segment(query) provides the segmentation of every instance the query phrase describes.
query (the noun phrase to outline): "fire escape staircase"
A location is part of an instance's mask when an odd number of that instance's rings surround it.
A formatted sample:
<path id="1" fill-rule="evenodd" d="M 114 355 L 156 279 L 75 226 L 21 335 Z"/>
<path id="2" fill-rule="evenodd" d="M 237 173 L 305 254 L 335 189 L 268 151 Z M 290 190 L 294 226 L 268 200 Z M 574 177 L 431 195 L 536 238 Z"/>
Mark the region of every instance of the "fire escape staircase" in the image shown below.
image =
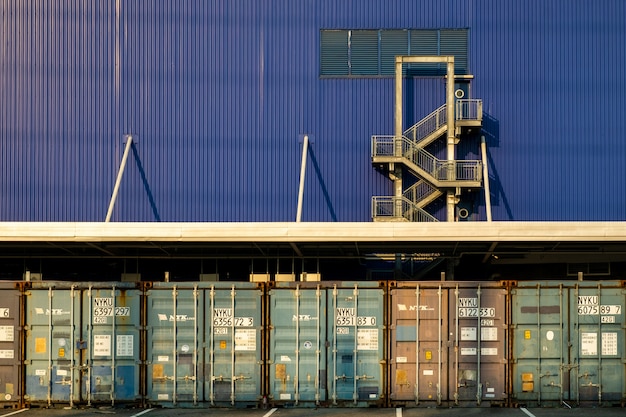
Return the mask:
<path id="1" fill-rule="evenodd" d="M 446 104 L 444 104 L 404 132 L 401 137 L 390 135 L 372 135 L 372 164 L 401 164 L 419 179 L 415 184 L 403 191 L 402 196 L 375 196 L 372 200 L 372 213 L 375 221 L 438 221 L 423 208 L 443 194 L 442 188 L 481 187 L 482 179 L 482 163 L 478 160 L 440 160 L 426 150 L 428 146 L 447 132 Z M 455 116 L 455 135 L 457 142 L 465 129 L 482 127 L 482 101 L 474 99 L 456 100 Z M 398 218 L 396 213 L 401 213 L 402 217 Z"/>

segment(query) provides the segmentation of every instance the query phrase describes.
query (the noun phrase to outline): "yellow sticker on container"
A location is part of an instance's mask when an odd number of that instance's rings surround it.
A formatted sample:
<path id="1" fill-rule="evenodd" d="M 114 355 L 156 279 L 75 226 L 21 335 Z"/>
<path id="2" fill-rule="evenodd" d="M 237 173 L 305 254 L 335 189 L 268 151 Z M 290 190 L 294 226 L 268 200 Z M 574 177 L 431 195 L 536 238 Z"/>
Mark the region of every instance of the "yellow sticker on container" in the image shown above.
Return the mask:
<path id="1" fill-rule="evenodd" d="M 426 352 L 425 350 L 425 359 L 428 360 L 432 360 L 432 351 L 427 350 Z"/>
<path id="2" fill-rule="evenodd" d="M 153 378 L 156 379 L 163 378 L 164 373 L 164 369 L 162 364 L 154 364 L 153 367 Z"/>
<path id="3" fill-rule="evenodd" d="M 38 353 L 45 353 L 46 351 L 46 338 L 40 337 L 42 338 L 36 338 L 35 341 L 35 352 Z"/>
<path id="4" fill-rule="evenodd" d="M 61 357 L 65 357 L 65 349 L 63 348 L 59 348 L 58 352 L 58 356 Z"/>
<path id="5" fill-rule="evenodd" d="M 531 331 L 529 330 L 525 330 L 524 333 L 524 339 L 528 339 L 527 340 L 531 339 Z"/>
<path id="6" fill-rule="evenodd" d="M 220 349 L 226 349 L 227 347 L 227 342 L 225 340 L 221 340 L 223 341 L 220 341 Z"/>

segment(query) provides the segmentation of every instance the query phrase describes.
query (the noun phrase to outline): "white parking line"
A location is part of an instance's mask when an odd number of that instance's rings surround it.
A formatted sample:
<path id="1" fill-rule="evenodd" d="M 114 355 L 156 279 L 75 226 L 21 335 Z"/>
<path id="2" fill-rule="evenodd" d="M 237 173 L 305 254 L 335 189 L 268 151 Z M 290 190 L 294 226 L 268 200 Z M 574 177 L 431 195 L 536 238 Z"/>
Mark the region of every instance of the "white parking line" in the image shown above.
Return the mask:
<path id="1" fill-rule="evenodd" d="M 154 409 L 147 409 L 145 410 L 144 410 L 138 413 L 131 416 L 132 417 L 137 417 L 147 413 L 153 410 Z"/>
<path id="2" fill-rule="evenodd" d="M 402 417 L 402 409 L 400 408 L 396 408 L 396 417 Z"/>
<path id="3" fill-rule="evenodd" d="M 521 411 L 522 411 L 529 417 L 537 417 L 525 408 L 522 407 L 521 409 L 520 407 Z"/>
<path id="4" fill-rule="evenodd" d="M 268 417 L 272 415 L 276 410 L 277 412 L 277 408 L 274 408 L 272 409 L 266 413 L 263 417 Z"/>
<path id="5" fill-rule="evenodd" d="M 3 417 L 6 417 L 20 413 L 27 410 L 27 408 L 23 408 L 25 409 L 16 410 L 18 411 L 11 412 L 7 414 L 4 414 Z"/>

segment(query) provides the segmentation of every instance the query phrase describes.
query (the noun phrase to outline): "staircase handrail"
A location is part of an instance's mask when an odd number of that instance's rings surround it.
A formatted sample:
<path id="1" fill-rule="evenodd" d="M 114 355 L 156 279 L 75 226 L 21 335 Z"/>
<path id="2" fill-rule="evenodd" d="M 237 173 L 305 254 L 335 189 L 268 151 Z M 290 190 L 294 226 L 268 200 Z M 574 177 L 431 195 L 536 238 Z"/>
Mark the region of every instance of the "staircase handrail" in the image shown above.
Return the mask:
<path id="1" fill-rule="evenodd" d="M 401 213 L 401 216 L 411 222 L 436 222 L 439 220 L 431 215 L 403 196 L 398 197 L 394 196 L 374 196 L 372 199 L 372 218 L 374 219 L 384 217 L 392 218 L 397 217 L 396 213 Z"/>
<path id="2" fill-rule="evenodd" d="M 446 104 L 444 104 L 438 108 L 409 128 L 404 131 L 403 135 L 412 140 L 417 144 L 434 132 L 447 123 L 447 119 Z"/>
<path id="3" fill-rule="evenodd" d="M 425 199 L 434 193 L 438 191 L 438 189 L 425 180 L 421 179 L 403 191 L 403 196 L 409 200 L 416 204 Z"/>
<path id="4" fill-rule="evenodd" d="M 393 135 L 374 135 L 372 138 L 372 156 L 394 156 L 406 158 L 436 180 L 442 182 L 465 181 L 482 181 L 482 162 L 479 160 L 440 160 L 422 148 L 418 147 L 413 141 L 404 136 L 399 138 Z"/>

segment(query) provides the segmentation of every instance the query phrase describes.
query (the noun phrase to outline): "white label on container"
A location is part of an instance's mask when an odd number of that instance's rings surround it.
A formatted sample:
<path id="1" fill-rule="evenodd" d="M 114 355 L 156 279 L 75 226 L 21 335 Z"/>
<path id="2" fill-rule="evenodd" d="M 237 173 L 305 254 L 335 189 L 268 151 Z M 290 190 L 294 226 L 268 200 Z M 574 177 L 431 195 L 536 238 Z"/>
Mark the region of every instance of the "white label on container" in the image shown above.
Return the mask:
<path id="1" fill-rule="evenodd" d="M 157 361 L 160 362 L 165 362 L 169 361 L 169 356 L 165 355 L 160 355 L 157 357 Z"/>
<path id="2" fill-rule="evenodd" d="M 597 355 L 597 333 L 581 333 L 581 344 L 580 348 L 582 356 L 592 356 Z"/>
<path id="3" fill-rule="evenodd" d="M 280 400 L 290 400 L 291 398 L 291 394 L 287 393 L 281 393 L 280 396 Z"/>
<path id="4" fill-rule="evenodd" d="M 93 313 L 94 317 L 98 317 L 113 316 L 113 298 L 107 297 L 109 298 L 102 298 L 98 297 L 93 299 Z"/>
<path id="5" fill-rule="evenodd" d="M 369 395 L 369 399 L 375 399 L 377 398 L 377 394 L 372 394 L 374 393 L 370 394 Z"/>
<path id="6" fill-rule="evenodd" d="M 618 355 L 618 340 L 616 332 L 602 332 L 602 355 Z"/>
<path id="7" fill-rule="evenodd" d="M 0 350 L 0 359 L 14 359 L 14 350 Z"/>
<path id="8" fill-rule="evenodd" d="M 493 393 L 495 392 L 495 388 L 491 387 L 489 387 L 488 389 L 487 387 L 487 392 L 489 393 Z"/>
<path id="9" fill-rule="evenodd" d="M 484 356 L 497 356 L 498 354 L 498 349 L 496 348 L 481 348 L 481 355 Z"/>
<path id="10" fill-rule="evenodd" d="M 169 394 L 165 393 L 166 394 L 161 393 L 157 395 L 157 399 L 160 400 L 168 400 L 169 398 Z"/>
<path id="11" fill-rule="evenodd" d="M 214 330 L 214 334 L 217 335 L 228 335 L 228 328 L 226 327 L 215 327 Z"/>
<path id="12" fill-rule="evenodd" d="M 128 356 L 133 357 L 133 350 L 134 340 L 133 335 L 116 335 L 116 356 Z"/>
<path id="13" fill-rule="evenodd" d="M 498 339 L 498 335 L 497 328 L 495 327 L 483 327 L 485 328 L 481 328 L 481 341 L 497 341 Z"/>
<path id="14" fill-rule="evenodd" d="M 475 349 L 477 348 L 461 348 L 461 355 L 476 355 L 477 350 Z"/>
<path id="15" fill-rule="evenodd" d="M 458 318 L 478 318 L 480 313 L 480 318 L 486 318 L 495 317 L 495 308 L 491 307 L 480 308 L 468 307 L 459 307 L 458 314 Z"/>
<path id="16" fill-rule="evenodd" d="M 337 327 L 337 334 L 340 335 L 348 335 L 350 334 L 349 327 Z"/>
<path id="17" fill-rule="evenodd" d="M 10 309 L 8 308 L 0 308 L 0 318 L 9 318 L 10 316 Z"/>
<path id="18" fill-rule="evenodd" d="M 237 328 L 234 335 L 235 341 L 235 351 L 256 351 L 256 333 L 255 329 Z"/>
<path id="19" fill-rule="evenodd" d="M 63 369 L 57 369 L 56 372 L 57 376 L 68 376 L 68 371 Z"/>
<path id="20" fill-rule="evenodd" d="M 461 330 L 461 339 L 459 340 L 466 341 L 475 341 L 476 339 L 477 329 L 474 327 L 462 327 Z"/>
<path id="21" fill-rule="evenodd" d="M 45 376 L 46 374 L 46 370 L 44 369 L 36 369 L 35 371 L 35 375 L 38 376 Z"/>
<path id="22" fill-rule="evenodd" d="M 94 339 L 93 344 L 94 344 L 93 351 L 94 356 L 111 356 L 111 335 L 94 335 Z"/>
<path id="23" fill-rule="evenodd" d="M 425 369 L 424 371 L 423 369 L 423 375 L 428 376 L 433 376 L 434 374 L 434 370 L 430 369 L 429 371 L 429 369 Z"/>
<path id="24" fill-rule="evenodd" d="M 397 357 L 396 360 L 397 363 L 407 363 L 407 357 Z"/>
<path id="25" fill-rule="evenodd" d="M 601 323 L 615 323 L 615 316 L 601 316 Z"/>
<path id="26" fill-rule="evenodd" d="M 355 308 L 336 308 L 335 324 L 338 326 L 354 326 L 356 322 L 356 312 Z"/>
<path id="27" fill-rule="evenodd" d="M 495 324 L 495 320 L 493 319 L 481 319 L 481 327 L 493 327 Z"/>
<path id="28" fill-rule="evenodd" d="M 378 350 L 378 329 L 358 329 L 357 334 L 357 350 Z"/>
<path id="29" fill-rule="evenodd" d="M 495 394 L 485 394 L 485 398 L 495 398 Z"/>
<path id="30" fill-rule="evenodd" d="M 550 330 L 546 332 L 546 338 L 548 341 L 552 341 L 554 338 L 554 332 Z"/>
<path id="31" fill-rule="evenodd" d="M 281 357 L 280 361 L 283 362 L 290 362 L 291 360 L 289 356 L 287 355 L 281 355 Z"/>
<path id="32" fill-rule="evenodd" d="M 5 342 L 13 342 L 14 340 L 14 326 L 0 326 L 0 341 Z"/>

